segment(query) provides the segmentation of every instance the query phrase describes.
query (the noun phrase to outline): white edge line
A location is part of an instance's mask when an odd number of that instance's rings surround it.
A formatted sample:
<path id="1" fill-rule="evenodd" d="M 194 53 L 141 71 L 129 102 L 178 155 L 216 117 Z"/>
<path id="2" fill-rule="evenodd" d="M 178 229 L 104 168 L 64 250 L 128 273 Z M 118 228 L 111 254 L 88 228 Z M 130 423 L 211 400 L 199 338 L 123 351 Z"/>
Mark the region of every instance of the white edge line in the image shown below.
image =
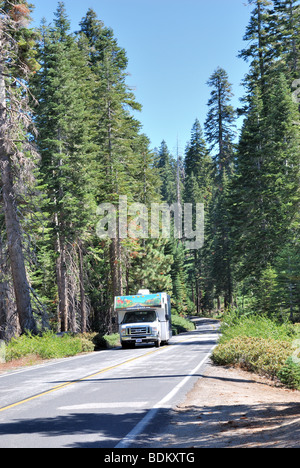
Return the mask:
<path id="1" fill-rule="evenodd" d="M 160 409 L 165 408 L 170 408 L 171 406 L 166 405 L 179 391 L 197 372 L 207 360 L 210 356 L 212 352 L 216 347 L 218 345 L 214 345 L 210 351 L 191 373 L 182 380 L 176 387 L 151 409 L 148 412 L 142 420 L 116 445 L 115 449 L 121 449 L 128 448 L 134 442 L 138 435 L 142 433 L 145 428 L 155 416 Z"/>

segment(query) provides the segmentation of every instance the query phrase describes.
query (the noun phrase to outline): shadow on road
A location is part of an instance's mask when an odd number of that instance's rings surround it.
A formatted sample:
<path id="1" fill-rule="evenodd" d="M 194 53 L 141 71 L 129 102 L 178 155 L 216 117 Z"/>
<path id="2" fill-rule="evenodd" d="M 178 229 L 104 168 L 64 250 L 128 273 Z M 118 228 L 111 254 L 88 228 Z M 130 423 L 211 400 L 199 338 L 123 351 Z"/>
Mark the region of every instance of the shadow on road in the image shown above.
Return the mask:
<path id="1" fill-rule="evenodd" d="M 147 429 L 147 434 L 140 434 L 134 445 L 135 448 L 149 447 L 156 448 L 163 447 L 167 448 L 178 447 L 220 448 L 224 447 L 255 446 L 271 447 L 274 443 L 273 437 L 278 437 L 278 426 L 283 417 L 299 418 L 299 403 L 284 404 L 268 408 L 264 405 L 241 405 L 206 407 L 189 407 L 180 420 L 181 427 L 177 426 L 176 411 L 169 409 L 161 409 L 155 421 Z M 114 448 L 127 433 L 129 427 L 133 428 L 148 411 L 122 414 L 85 412 L 74 414 L 61 415 L 54 418 L 41 418 L 16 421 L 0 425 L 0 435 L 12 436 L 21 435 L 28 435 L 28 448 L 33 448 L 38 445 L 37 438 L 49 438 L 48 446 L 55 447 L 55 438 L 67 448 Z M 300 424 L 293 423 L 293 438 L 299 446 L 300 436 Z M 289 437 L 283 430 L 280 435 L 281 444 L 291 444 Z M 232 429 L 243 429 L 240 434 L 232 435 Z M 84 442 L 83 438 L 92 439 Z M 244 419 L 241 415 L 248 415 Z"/>

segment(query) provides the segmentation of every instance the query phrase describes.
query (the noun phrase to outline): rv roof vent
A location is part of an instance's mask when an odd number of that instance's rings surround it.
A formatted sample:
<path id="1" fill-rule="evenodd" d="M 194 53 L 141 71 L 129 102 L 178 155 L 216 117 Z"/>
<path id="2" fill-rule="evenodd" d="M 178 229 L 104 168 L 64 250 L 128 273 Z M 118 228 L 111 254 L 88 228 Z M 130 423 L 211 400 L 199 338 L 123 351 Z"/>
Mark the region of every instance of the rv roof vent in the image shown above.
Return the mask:
<path id="1" fill-rule="evenodd" d="M 141 289 L 138 291 L 138 295 L 150 295 L 150 291 L 147 289 Z"/>

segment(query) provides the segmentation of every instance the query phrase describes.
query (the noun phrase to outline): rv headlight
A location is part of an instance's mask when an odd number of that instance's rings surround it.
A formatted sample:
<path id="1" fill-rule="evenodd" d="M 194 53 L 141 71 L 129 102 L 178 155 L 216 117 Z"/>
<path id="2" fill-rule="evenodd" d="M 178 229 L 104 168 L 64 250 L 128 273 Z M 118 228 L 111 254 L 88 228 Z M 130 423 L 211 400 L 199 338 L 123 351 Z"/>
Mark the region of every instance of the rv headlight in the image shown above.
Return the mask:
<path id="1" fill-rule="evenodd" d="M 122 328 L 121 330 L 121 334 L 124 335 L 126 334 L 126 328 Z"/>
<path id="2" fill-rule="evenodd" d="M 152 334 L 157 334 L 158 332 L 158 327 L 152 327 Z"/>

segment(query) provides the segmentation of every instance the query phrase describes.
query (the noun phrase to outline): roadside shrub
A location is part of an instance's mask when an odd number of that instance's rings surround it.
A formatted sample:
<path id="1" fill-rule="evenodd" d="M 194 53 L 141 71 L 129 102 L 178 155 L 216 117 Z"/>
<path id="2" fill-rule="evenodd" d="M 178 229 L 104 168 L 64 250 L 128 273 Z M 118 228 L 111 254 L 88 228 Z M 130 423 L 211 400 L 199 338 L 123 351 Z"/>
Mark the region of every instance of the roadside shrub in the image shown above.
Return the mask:
<path id="1" fill-rule="evenodd" d="M 213 362 L 218 365 L 236 365 L 246 370 L 268 376 L 272 378 L 276 377 L 286 362 L 288 358 L 292 353 L 292 347 L 291 343 L 284 341 L 279 341 L 272 339 L 267 339 L 256 337 L 241 336 L 228 341 L 217 346 L 212 355 Z"/>
<path id="2" fill-rule="evenodd" d="M 120 337 L 118 333 L 113 334 L 109 335 L 96 334 L 93 339 L 93 342 L 95 346 L 95 349 L 108 349 L 115 348 L 121 346 L 120 339 Z"/>
<path id="3" fill-rule="evenodd" d="M 278 373 L 278 377 L 283 384 L 289 388 L 293 389 L 297 389 L 300 390 L 300 365 L 297 363 L 293 361 L 292 357 L 289 357 L 286 362 L 284 366 L 283 366 Z"/>
<path id="4" fill-rule="evenodd" d="M 217 347 L 214 351 L 212 357 L 213 362 L 217 365 L 227 365 L 238 366 L 246 370 L 266 375 L 271 378 L 277 378 L 285 385 L 290 388 L 300 389 L 300 365 L 295 362 L 292 357 L 295 345 L 300 337 L 300 324 L 293 324 L 289 322 L 280 323 L 278 320 L 252 313 L 246 315 L 237 310 L 233 310 L 226 313 L 223 318 L 221 329 L 222 334 Z"/>
<path id="5" fill-rule="evenodd" d="M 19 359 L 28 355 L 36 355 L 44 359 L 49 359 L 73 356 L 83 351 L 83 347 L 79 337 L 73 337 L 67 334 L 63 335 L 62 337 L 58 336 L 52 332 L 47 332 L 40 336 L 33 336 L 29 334 L 24 335 L 18 338 L 13 338 L 7 346 L 6 351 L 6 361 L 10 361 L 14 359 Z"/>
<path id="6" fill-rule="evenodd" d="M 280 323 L 265 316 L 260 316 L 255 314 L 241 315 L 236 311 L 234 312 L 228 312 L 223 318 L 220 330 L 222 334 L 220 342 L 223 343 L 234 338 L 242 336 L 253 337 L 257 337 L 282 341 L 289 341 L 295 338 L 299 332 L 298 328 L 289 322 Z"/>
<path id="7" fill-rule="evenodd" d="M 121 345 L 120 341 L 120 337 L 118 333 L 114 333 L 116 334 L 107 335 L 103 336 L 103 340 L 104 340 L 106 346 L 105 347 L 109 349 L 113 348 L 118 347 Z"/>
<path id="8" fill-rule="evenodd" d="M 178 315 L 172 315 L 172 331 L 174 335 L 177 335 L 184 332 L 191 331 L 195 330 L 195 324 L 187 319 Z"/>
<path id="9" fill-rule="evenodd" d="M 98 334 L 96 333 L 83 333 L 76 336 L 81 340 L 82 353 L 83 352 L 85 353 L 92 352 L 95 350 L 95 345 L 93 341 L 95 336 Z"/>

